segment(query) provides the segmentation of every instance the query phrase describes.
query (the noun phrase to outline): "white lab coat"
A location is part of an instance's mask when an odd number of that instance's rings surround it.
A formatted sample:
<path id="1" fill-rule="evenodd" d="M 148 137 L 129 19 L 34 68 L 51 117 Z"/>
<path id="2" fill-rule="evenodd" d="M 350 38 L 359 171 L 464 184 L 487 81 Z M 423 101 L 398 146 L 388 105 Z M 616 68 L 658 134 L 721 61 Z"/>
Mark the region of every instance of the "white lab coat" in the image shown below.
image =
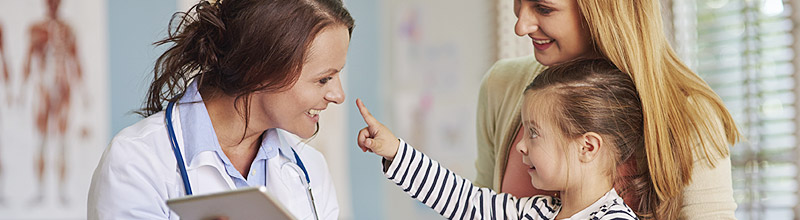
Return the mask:
<path id="1" fill-rule="evenodd" d="M 88 219 L 179 219 L 176 213 L 170 211 L 165 201 L 169 199 L 185 196 L 185 191 L 165 125 L 165 112 L 162 111 L 124 129 L 115 136 L 105 151 L 99 164 L 94 173 L 88 197 Z M 317 211 L 321 219 L 337 219 L 339 211 L 334 186 L 324 157 L 313 148 L 303 143 L 295 136 L 278 128 L 278 134 L 283 144 L 289 144 L 297 153 L 308 170 Z M 298 219 L 313 219 L 313 213 L 309 204 L 306 190 L 296 172 L 289 172 L 285 169 L 281 170 L 282 164 L 291 160 L 280 155 L 267 161 L 268 176 L 267 191 L 275 197 Z M 234 183 L 225 170 L 223 163 L 214 153 L 206 151 L 198 154 L 186 168 L 194 195 L 198 195 L 235 189 Z M 185 156 L 179 109 L 177 104 L 171 118 L 182 154 Z"/>

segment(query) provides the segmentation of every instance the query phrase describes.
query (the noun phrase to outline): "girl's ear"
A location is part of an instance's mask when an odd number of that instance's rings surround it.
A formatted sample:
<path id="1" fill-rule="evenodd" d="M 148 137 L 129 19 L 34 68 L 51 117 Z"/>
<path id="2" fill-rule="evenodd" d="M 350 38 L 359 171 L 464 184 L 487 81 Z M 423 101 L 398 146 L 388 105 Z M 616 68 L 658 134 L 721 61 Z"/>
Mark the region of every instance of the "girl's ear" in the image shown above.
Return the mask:
<path id="1" fill-rule="evenodd" d="M 581 136 L 578 140 L 579 151 L 579 160 L 584 163 L 587 163 L 592 161 L 598 157 L 601 148 L 605 147 L 602 137 L 598 134 L 594 132 L 587 132 Z"/>

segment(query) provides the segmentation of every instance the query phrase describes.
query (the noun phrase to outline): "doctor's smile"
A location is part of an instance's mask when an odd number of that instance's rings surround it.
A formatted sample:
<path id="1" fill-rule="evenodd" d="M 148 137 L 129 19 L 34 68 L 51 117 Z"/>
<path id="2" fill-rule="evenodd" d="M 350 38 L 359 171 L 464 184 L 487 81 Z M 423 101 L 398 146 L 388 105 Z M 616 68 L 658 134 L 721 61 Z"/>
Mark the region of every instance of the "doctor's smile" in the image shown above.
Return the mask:
<path id="1" fill-rule="evenodd" d="M 306 114 L 311 118 L 314 123 L 317 123 L 319 120 L 319 113 L 323 111 L 324 110 L 320 110 L 310 109 Z"/>

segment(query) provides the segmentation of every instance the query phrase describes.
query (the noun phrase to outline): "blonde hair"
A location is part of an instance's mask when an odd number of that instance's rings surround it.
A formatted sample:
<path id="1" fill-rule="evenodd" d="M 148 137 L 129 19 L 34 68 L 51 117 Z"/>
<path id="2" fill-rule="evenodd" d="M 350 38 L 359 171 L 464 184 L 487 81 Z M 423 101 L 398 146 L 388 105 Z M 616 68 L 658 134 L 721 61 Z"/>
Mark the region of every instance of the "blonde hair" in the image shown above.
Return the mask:
<path id="1" fill-rule="evenodd" d="M 663 30 L 659 0 L 577 0 L 583 15 L 595 48 L 600 54 L 611 61 L 622 71 L 630 74 L 638 90 L 642 103 L 644 119 L 645 157 L 637 162 L 641 169 L 645 166 L 653 186 L 652 192 L 659 198 L 648 201 L 642 199 L 638 207 L 649 207 L 654 213 L 641 213 L 659 219 L 678 219 L 684 187 L 690 183 L 692 174 L 693 162 L 696 153 L 708 159 L 709 165 L 713 166 L 716 158 L 729 155 L 729 146 L 739 141 L 741 137 L 731 116 L 720 99 L 701 78 L 680 61 L 668 43 Z"/>

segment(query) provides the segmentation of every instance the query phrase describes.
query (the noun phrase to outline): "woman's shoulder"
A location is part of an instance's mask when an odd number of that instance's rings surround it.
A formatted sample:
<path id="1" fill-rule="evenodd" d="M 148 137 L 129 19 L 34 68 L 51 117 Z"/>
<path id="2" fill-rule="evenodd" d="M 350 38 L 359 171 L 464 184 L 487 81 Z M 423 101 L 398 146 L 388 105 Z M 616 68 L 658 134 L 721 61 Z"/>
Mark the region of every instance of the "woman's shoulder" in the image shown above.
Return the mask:
<path id="1" fill-rule="evenodd" d="M 156 135 L 160 135 L 157 133 L 165 133 L 166 131 L 164 112 L 162 111 L 147 117 L 139 121 L 138 122 L 123 129 L 112 139 L 112 144 L 116 141 L 143 141 L 147 142 L 152 140 L 152 138 L 147 138 Z"/>
<path id="2" fill-rule="evenodd" d="M 492 101 L 488 105 L 516 105 L 522 95 L 523 91 L 536 75 L 542 71 L 545 67 L 537 62 L 533 55 L 529 56 L 505 59 L 499 60 L 491 67 L 482 80 L 480 89 L 481 97 Z"/>
<path id="3" fill-rule="evenodd" d="M 494 63 L 494 64 L 489 70 L 484 77 L 484 84 L 496 85 L 501 86 L 512 84 L 526 83 L 532 80 L 533 77 L 544 69 L 544 66 L 537 62 L 533 55 L 528 56 L 502 59 Z"/>
<path id="4" fill-rule="evenodd" d="M 105 150 L 99 163 L 95 175 L 101 175 L 97 178 L 116 178 L 120 176 L 131 175 L 131 173 L 139 173 L 143 174 L 149 178 L 162 179 L 169 183 L 173 181 L 169 176 L 175 172 L 176 160 L 172 152 L 164 121 L 163 112 L 148 117 L 132 125 L 121 130 L 112 140 Z"/>
<path id="5" fill-rule="evenodd" d="M 114 158 L 124 159 L 113 163 L 128 161 L 136 161 L 136 158 L 144 159 L 149 158 L 151 159 L 158 158 L 163 161 L 170 158 L 174 159 L 171 153 L 172 149 L 169 144 L 169 138 L 166 130 L 164 114 L 163 111 L 143 119 L 132 125 L 121 130 L 112 140 L 105 152 L 103 157 L 111 162 L 116 161 Z M 168 156 L 169 158 L 161 158 Z"/>

